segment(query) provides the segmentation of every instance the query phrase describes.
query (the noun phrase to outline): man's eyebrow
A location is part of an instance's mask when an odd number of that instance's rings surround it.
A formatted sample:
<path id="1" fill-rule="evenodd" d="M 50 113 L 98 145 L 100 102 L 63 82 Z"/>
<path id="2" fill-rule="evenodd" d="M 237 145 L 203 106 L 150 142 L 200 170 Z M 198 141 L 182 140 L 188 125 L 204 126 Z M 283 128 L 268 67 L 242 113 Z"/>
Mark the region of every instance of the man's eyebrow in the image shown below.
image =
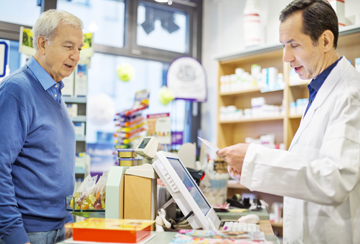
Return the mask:
<path id="1" fill-rule="evenodd" d="M 74 45 L 74 42 L 70 41 L 71 40 L 68 40 L 64 41 L 64 44 L 69 44 Z M 84 45 L 84 43 L 83 43 L 80 45 L 81 49 Z"/>
<path id="2" fill-rule="evenodd" d="M 75 44 L 71 41 L 67 40 L 63 42 L 65 43 L 63 44 L 73 44 L 71 45 Z"/>
<path id="3" fill-rule="evenodd" d="M 294 39 L 290 39 L 290 40 L 284 42 L 284 44 L 281 40 L 280 43 L 284 45 L 288 43 L 294 42 Z"/>

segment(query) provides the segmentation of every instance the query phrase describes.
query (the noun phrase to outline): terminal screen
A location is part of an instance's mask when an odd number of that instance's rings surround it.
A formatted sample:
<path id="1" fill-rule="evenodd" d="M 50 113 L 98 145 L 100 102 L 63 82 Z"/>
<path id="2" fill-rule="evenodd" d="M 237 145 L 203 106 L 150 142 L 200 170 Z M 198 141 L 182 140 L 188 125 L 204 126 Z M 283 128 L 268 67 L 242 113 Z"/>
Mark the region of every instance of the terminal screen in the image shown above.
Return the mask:
<path id="1" fill-rule="evenodd" d="M 206 215 L 209 211 L 211 208 L 210 204 L 207 201 L 194 181 L 191 176 L 181 163 L 180 163 L 178 159 L 172 158 L 167 158 L 171 164 L 177 174 L 182 181 L 189 192 L 192 196 L 204 215 L 206 216 Z"/>
<path id="2" fill-rule="evenodd" d="M 145 148 L 148 143 L 149 142 L 151 138 L 144 138 L 141 143 L 139 147 L 137 148 L 141 149 Z"/>

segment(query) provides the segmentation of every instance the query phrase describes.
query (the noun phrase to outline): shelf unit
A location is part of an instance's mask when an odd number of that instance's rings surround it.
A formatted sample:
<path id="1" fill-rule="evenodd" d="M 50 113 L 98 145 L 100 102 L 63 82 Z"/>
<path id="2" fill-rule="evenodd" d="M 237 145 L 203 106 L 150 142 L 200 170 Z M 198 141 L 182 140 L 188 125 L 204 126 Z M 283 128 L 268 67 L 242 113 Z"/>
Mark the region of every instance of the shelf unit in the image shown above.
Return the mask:
<path id="1" fill-rule="evenodd" d="M 234 74 L 236 68 L 241 68 L 250 73 L 252 64 L 258 64 L 263 68 L 276 67 L 279 73 L 284 73 L 285 86 L 283 90 L 263 93 L 259 87 L 238 92 L 234 92 L 220 93 L 220 82 L 218 82 L 218 112 L 221 106 L 235 105 L 239 109 L 251 108 L 251 98 L 256 97 L 264 97 L 267 104 L 276 105 L 280 105 L 284 100 L 285 110 L 283 116 L 260 118 L 245 118 L 229 121 L 220 121 L 219 115 L 217 119 L 217 143 L 220 149 L 238 143 L 244 143 L 246 137 L 256 137 L 263 134 L 274 133 L 276 143 L 284 143 L 287 150 L 301 122 L 302 115 L 290 115 L 290 111 L 289 104 L 300 98 L 308 98 L 308 92 L 307 86 L 310 81 L 305 81 L 295 84 L 289 84 L 289 76 L 290 66 L 282 61 L 283 52 L 282 45 L 278 44 L 274 45 L 268 45 L 258 48 L 253 48 L 242 52 L 215 57 L 218 61 L 218 81 L 220 81 L 220 76 Z M 360 58 L 360 25 L 354 25 L 340 28 L 339 38 L 337 51 L 340 56 L 344 56 L 354 64 L 355 58 Z M 233 194 L 237 193 L 250 192 L 247 188 L 239 184 L 228 184 L 228 197 L 232 197 Z M 283 197 L 258 192 L 254 192 L 262 199 L 270 204 L 274 202 L 283 202 Z M 273 223 L 272 226 L 276 228 L 282 228 L 282 223 Z"/>
<path id="2" fill-rule="evenodd" d="M 236 92 L 220 92 L 220 81 L 218 85 L 218 112 L 221 106 L 235 105 L 237 107 L 243 109 L 251 107 L 251 98 L 261 96 L 265 98 L 267 104 L 280 105 L 284 99 L 285 111 L 283 116 L 255 118 L 244 118 L 236 120 L 226 121 L 220 121 L 218 116 L 217 121 L 218 132 L 217 139 L 218 146 L 221 148 L 245 141 L 245 138 L 249 136 L 255 137 L 267 133 L 274 133 L 275 137 L 276 143 L 284 143 L 286 148 L 289 148 L 292 139 L 299 125 L 302 115 L 289 115 L 289 103 L 298 100 L 296 99 L 308 97 L 308 91 L 307 86 L 310 81 L 306 81 L 295 84 L 289 84 L 289 74 L 290 66 L 282 61 L 283 52 L 281 44 L 267 45 L 262 47 L 247 49 L 246 51 L 215 57 L 218 61 L 218 81 L 222 75 L 229 75 L 235 73 L 235 68 L 241 68 L 250 73 L 252 64 L 258 64 L 263 68 L 272 67 L 276 67 L 280 73 L 284 73 L 284 80 L 286 84 L 283 90 L 279 90 L 270 92 L 262 92 L 260 88 L 253 88 Z M 340 56 L 344 56 L 354 64 L 354 59 L 360 57 L 360 25 L 353 25 L 340 28 L 339 38 L 337 50 Z"/>
<path id="3" fill-rule="evenodd" d="M 86 108 L 87 98 L 79 97 L 81 98 L 73 97 L 66 97 L 64 96 L 63 98 L 65 103 L 68 104 L 77 104 L 78 106 L 78 116 L 74 117 L 71 117 L 72 122 L 85 122 L 85 127 L 86 125 Z M 85 152 L 86 150 L 86 136 L 76 136 L 76 153 L 81 152 Z"/>

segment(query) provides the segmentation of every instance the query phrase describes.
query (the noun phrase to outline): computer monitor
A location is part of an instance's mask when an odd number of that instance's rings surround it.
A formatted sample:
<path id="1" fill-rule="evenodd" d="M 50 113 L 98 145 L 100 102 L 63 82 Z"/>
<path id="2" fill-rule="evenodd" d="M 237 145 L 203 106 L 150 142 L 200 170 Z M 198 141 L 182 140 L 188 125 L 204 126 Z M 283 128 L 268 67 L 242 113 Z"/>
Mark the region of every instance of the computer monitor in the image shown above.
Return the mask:
<path id="1" fill-rule="evenodd" d="M 201 228 L 205 230 L 218 230 L 220 224 L 220 220 L 211 205 L 201 191 L 180 159 L 177 154 L 160 151 L 156 153 L 155 160 L 152 165 L 155 170 L 162 181 L 184 215 L 185 216 L 192 211 L 194 214 L 188 218 L 189 223 L 193 229 Z"/>

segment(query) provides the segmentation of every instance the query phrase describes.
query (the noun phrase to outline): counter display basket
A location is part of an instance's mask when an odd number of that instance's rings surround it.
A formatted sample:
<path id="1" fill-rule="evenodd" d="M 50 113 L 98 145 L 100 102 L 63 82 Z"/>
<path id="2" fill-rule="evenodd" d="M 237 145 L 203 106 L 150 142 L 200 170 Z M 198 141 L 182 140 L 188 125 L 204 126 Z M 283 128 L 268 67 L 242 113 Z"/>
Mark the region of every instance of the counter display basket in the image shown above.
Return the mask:
<path id="1" fill-rule="evenodd" d="M 68 195 L 70 196 L 66 196 L 66 209 L 67 211 L 71 211 L 72 214 L 75 215 L 87 218 L 104 218 L 105 216 L 105 209 L 101 209 L 97 210 L 93 209 L 85 209 L 87 210 L 81 209 L 81 206 L 77 206 L 76 204 L 75 197 L 72 195 Z"/>

